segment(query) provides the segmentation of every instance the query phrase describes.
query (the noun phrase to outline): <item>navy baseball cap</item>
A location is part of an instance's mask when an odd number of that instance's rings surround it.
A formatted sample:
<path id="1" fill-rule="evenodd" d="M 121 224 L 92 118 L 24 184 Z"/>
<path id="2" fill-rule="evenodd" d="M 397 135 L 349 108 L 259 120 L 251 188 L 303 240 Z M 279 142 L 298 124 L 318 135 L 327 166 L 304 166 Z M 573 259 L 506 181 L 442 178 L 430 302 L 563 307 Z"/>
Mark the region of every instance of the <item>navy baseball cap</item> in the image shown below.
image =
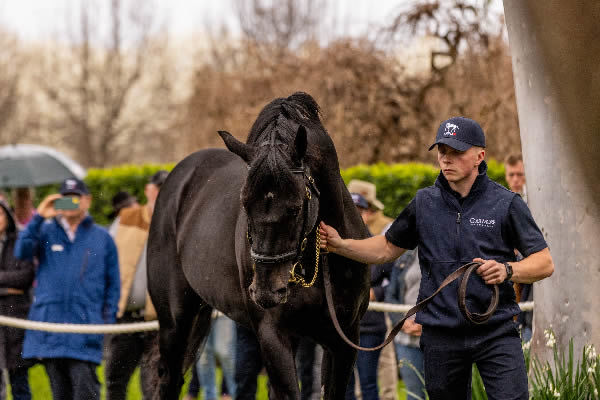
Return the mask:
<path id="1" fill-rule="evenodd" d="M 85 183 L 81 180 L 76 178 L 69 178 L 64 180 L 61 186 L 59 191 L 61 195 L 73 194 L 80 195 L 87 195 L 90 193 L 88 188 Z"/>
<path id="2" fill-rule="evenodd" d="M 459 151 L 467 151 L 471 146 L 476 146 L 485 148 L 485 136 L 483 130 L 477 122 L 471 119 L 463 117 L 453 117 L 441 123 L 437 131 L 436 139 L 435 143 L 430 146 L 429 150 L 432 150 L 437 144 L 445 144 Z"/>
<path id="3" fill-rule="evenodd" d="M 369 209 L 369 204 L 367 200 L 360 194 L 356 193 L 351 193 L 352 199 L 355 206 L 365 209 Z"/>

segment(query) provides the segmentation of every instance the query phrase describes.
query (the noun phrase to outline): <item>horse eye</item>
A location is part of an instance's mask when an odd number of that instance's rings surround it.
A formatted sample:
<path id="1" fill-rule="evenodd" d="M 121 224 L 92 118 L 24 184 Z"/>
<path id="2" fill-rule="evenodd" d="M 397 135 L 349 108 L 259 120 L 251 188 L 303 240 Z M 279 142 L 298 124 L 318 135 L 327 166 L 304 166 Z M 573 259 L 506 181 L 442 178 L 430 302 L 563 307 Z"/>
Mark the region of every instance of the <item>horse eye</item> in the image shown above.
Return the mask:
<path id="1" fill-rule="evenodd" d="M 288 213 L 294 217 L 299 215 L 301 210 L 301 207 L 291 207 L 288 209 Z"/>

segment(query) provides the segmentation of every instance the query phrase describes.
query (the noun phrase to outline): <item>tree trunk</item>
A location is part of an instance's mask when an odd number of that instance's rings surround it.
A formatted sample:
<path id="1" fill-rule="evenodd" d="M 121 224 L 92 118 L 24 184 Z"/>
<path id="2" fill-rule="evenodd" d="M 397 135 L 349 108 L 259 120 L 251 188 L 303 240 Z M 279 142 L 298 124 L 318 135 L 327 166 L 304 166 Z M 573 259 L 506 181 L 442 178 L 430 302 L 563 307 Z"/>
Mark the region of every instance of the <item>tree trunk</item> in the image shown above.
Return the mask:
<path id="1" fill-rule="evenodd" d="M 590 343 L 598 348 L 600 344 L 600 297 L 597 293 L 600 286 L 600 113 L 598 106 L 600 99 L 600 2 L 596 0 L 567 1 L 555 0 L 504 0 L 504 5 L 511 52 L 526 175 L 529 206 L 547 241 L 555 263 L 554 276 L 534 285 L 534 329 L 532 352 L 543 361 L 552 358 L 551 350 L 545 346 L 544 329 L 553 328 L 559 348 L 566 349 L 570 338 L 574 339 L 576 355 L 580 356 L 583 345 Z"/>

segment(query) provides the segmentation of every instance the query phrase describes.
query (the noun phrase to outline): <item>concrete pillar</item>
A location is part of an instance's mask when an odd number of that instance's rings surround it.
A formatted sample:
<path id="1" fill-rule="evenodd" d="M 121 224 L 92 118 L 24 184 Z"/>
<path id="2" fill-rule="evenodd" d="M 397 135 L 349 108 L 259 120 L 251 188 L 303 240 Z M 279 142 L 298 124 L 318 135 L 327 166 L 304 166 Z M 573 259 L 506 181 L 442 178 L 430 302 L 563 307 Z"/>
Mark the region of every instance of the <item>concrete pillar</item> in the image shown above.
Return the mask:
<path id="1" fill-rule="evenodd" d="M 550 351 L 545 346 L 544 329 L 551 327 L 555 332 L 558 345 L 565 349 L 570 338 L 574 338 L 576 354 L 580 355 L 583 344 L 591 343 L 600 348 L 600 53 L 600 1 L 596 0 L 503 0 L 511 52 L 526 175 L 529 205 L 548 242 L 555 264 L 555 274 L 550 278 L 535 284 L 534 336 L 531 350 L 542 359 L 551 359 Z"/>

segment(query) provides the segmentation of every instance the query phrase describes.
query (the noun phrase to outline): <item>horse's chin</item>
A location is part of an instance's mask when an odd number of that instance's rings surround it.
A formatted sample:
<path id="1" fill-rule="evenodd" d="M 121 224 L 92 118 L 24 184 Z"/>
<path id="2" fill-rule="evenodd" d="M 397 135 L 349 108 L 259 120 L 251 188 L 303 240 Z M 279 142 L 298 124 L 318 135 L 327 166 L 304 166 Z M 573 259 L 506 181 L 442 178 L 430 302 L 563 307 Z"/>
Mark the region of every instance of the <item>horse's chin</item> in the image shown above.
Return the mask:
<path id="1" fill-rule="evenodd" d="M 287 292 L 284 294 L 280 294 L 263 296 L 251 295 L 252 300 L 260 307 L 264 309 L 269 309 L 287 302 L 288 298 Z"/>

